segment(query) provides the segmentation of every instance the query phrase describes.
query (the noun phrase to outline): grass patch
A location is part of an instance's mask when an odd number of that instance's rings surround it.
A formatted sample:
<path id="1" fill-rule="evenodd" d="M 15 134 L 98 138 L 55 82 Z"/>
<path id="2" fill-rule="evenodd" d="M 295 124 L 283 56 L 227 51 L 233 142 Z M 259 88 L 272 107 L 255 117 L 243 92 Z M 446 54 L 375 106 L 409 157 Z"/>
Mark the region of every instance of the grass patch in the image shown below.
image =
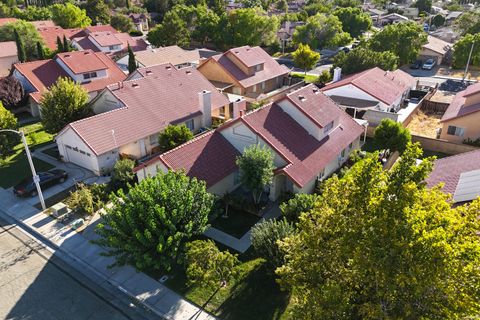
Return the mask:
<path id="1" fill-rule="evenodd" d="M 31 171 L 24 150 L 23 144 L 21 142 L 13 148 L 13 153 L 1 162 L 0 167 L 0 187 L 4 188 L 8 188 L 15 185 L 23 179 L 31 175 Z M 21 130 L 25 133 L 29 147 L 32 151 L 37 148 L 50 143 L 53 139 L 53 135 L 45 132 L 41 123 L 25 124 L 18 129 Z M 48 163 L 38 159 L 33 158 L 34 165 L 37 172 L 50 170 L 54 167 Z"/>
<path id="2" fill-rule="evenodd" d="M 260 217 L 254 215 L 237 209 L 237 208 L 230 207 L 228 213 L 228 218 L 224 218 L 221 216 L 217 218 L 211 223 L 212 227 L 213 227 L 231 235 L 239 239 L 247 232 L 251 229 L 251 227 L 257 223 L 260 219 Z"/>
<path id="3" fill-rule="evenodd" d="M 291 72 L 290 75 L 295 78 L 299 78 L 303 79 L 306 83 L 314 83 L 318 80 L 318 76 L 314 75 L 308 74 L 305 75 L 304 73 L 296 72 Z"/>

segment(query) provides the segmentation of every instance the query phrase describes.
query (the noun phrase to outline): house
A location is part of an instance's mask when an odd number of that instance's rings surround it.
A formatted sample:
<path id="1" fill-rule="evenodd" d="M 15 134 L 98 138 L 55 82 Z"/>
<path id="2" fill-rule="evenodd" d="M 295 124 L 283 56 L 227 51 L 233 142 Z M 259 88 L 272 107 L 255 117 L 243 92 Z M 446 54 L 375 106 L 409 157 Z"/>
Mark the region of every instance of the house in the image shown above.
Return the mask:
<path id="1" fill-rule="evenodd" d="M 197 66 L 202 58 L 201 58 L 199 49 L 193 50 L 185 50 L 175 45 L 170 46 L 144 50 L 135 52 L 135 58 L 136 62 L 139 67 L 147 67 L 161 64 L 170 63 L 178 68 L 188 66 Z M 129 56 L 126 54 L 117 61 L 117 63 L 123 71 L 128 71 L 128 62 Z"/>
<path id="2" fill-rule="evenodd" d="M 480 82 L 467 87 L 467 89 L 456 94 L 440 121 L 442 126 L 440 138 L 452 142 L 461 143 L 466 139 L 475 140 L 480 139 L 480 86 Z"/>
<path id="3" fill-rule="evenodd" d="M 365 10 L 367 14 L 369 14 L 372 19 L 373 22 L 377 22 L 380 18 L 381 17 L 387 14 L 387 12 L 382 10 L 377 9 L 373 7 L 374 8 L 372 8 L 368 5 L 364 7 L 364 11 Z"/>
<path id="4" fill-rule="evenodd" d="M 452 49 L 452 44 L 435 37 L 428 35 L 428 42 L 422 46 L 422 49 L 419 54 L 420 58 L 425 59 L 433 58 L 438 63 L 436 64 L 441 64 L 445 59 Z"/>
<path id="5" fill-rule="evenodd" d="M 53 51 L 58 49 L 57 46 L 57 38 L 63 41 L 64 36 L 69 40 L 75 37 L 78 37 L 85 34 L 81 28 L 65 29 L 59 26 L 54 26 L 52 27 L 37 27 L 37 31 L 38 31 L 45 44 L 49 49 Z"/>
<path id="6" fill-rule="evenodd" d="M 3 77 L 9 75 L 13 64 L 17 62 L 18 62 L 17 48 L 16 43 L 15 41 L 7 41 L 5 42 L 0 42 L 0 77 Z"/>
<path id="7" fill-rule="evenodd" d="M 338 107 L 329 97 L 324 95 L 315 85 L 311 84 L 288 94 L 282 99 L 268 104 L 226 123 L 215 130 L 205 133 L 174 149 L 145 161 L 134 169 L 139 181 L 160 171 L 175 170 L 185 170 L 188 175 L 206 181 L 208 191 L 220 196 L 239 187 L 239 174 L 235 159 L 249 146 L 256 144 L 265 146 L 274 154 L 275 175 L 272 183 L 269 187 L 269 198 L 276 201 L 284 192 L 309 193 L 313 191 L 318 181 L 327 177 L 337 170 L 347 159 L 352 150 L 358 149 L 364 128 Z"/>
<path id="8" fill-rule="evenodd" d="M 417 80 L 402 70 L 389 71 L 385 71 L 377 67 L 341 78 L 341 68 L 336 68 L 334 75 L 334 80 L 321 89 L 324 93 L 332 99 L 348 112 L 355 118 L 367 120 L 371 126 L 376 126 L 384 118 L 390 118 L 393 120 L 401 122 L 414 110 L 418 103 L 413 99 L 406 104 L 406 100 L 409 96 L 411 90 L 416 88 Z"/>
<path id="9" fill-rule="evenodd" d="M 29 96 L 30 108 L 29 112 L 34 116 L 40 116 L 39 104 L 43 92 L 56 82 L 61 77 L 68 77 L 79 83 L 88 91 L 90 99 L 94 98 L 99 92 L 109 85 L 124 80 L 126 77 L 122 70 L 107 56 L 103 53 L 88 50 L 72 52 L 62 53 L 57 54 L 53 59 L 41 60 L 15 64 L 13 74 L 22 84 L 25 91 Z"/>
<path id="10" fill-rule="evenodd" d="M 217 86 L 222 91 L 246 97 L 248 101 L 254 101 L 260 96 L 280 89 L 288 84 L 288 75 L 290 70 L 286 66 L 281 65 L 260 47 L 243 46 L 231 49 L 221 54 L 211 57 L 203 62 L 198 66 L 198 70 L 209 80 Z"/>
<path id="11" fill-rule="evenodd" d="M 134 25 L 136 30 L 142 32 L 147 32 L 149 29 L 149 18 L 148 14 L 144 13 L 130 13 L 127 17 L 132 21 Z"/>
<path id="12" fill-rule="evenodd" d="M 382 27 L 391 24 L 401 23 L 410 21 L 410 19 L 404 16 L 397 13 L 392 13 L 377 17 L 379 18 L 375 21 L 375 25 L 378 27 Z"/>
<path id="13" fill-rule="evenodd" d="M 452 195 L 453 203 L 460 204 L 471 201 L 480 196 L 480 150 L 476 150 L 439 159 L 434 162 L 433 170 L 432 171 L 426 180 L 427 186 L 430 188 L 442 183 L 444 184 L 442 190 L 444 192 Z"/>
<path id="14" fill-rule="evenodd" d="M 463 13 L 463 11 L 452 11 L 448 13 L 448 14 L 445 18 L 445 25 L 449 26 L 454 24 L 454 21 L 460 17 Z"/>
<path id="15" fill-rule="evenodd" d="M 71 38 L 73 46 L 78 50 L 85 50 L 89 49 L 98 52 L 103 52 L 109 55 L 118 55 L 127 52 L 128 44 L 134 52 L 148 49 L 149 45 L 140 37 L 132 37 L 127 33 L 122 33 L 110 31 L 87 31 L 86 35 Z"/>
<path id="16" fill-rule="evenodd" d="M 60 154 L 65 162 L 71 162 L 90 170 L 97 174 L 102 174 L 109 171 L 117 160 L 122 156 L 138 159 L 148 156 L 158 151 L 158 141 L 159 133 L 170 124 L 185 124 L 192 132 L 196 133 L 206 127 L 210 127 L 212 122 L 212 113 L 221 108 L 228 108 L 229 103 L 225 96 L 216 90 L 214 86 L 193 67 L 178 69 L 169 63 L 146 68 L 137 69 L 129 80 L 110 85 L 92 102 L 92 109 L 96 115 L 69 124 L 57 135 L 56 140 Z M 240 103 L 233 107 L 241 108 Z"/>
<path id="17" fill-rule="evenodd" d="M 291 41 L 292 39 L 293 34 L 296 28 L 297 27 L 305 24 L 305 22 L 301 21 L 286 21 L 284 22 L 283 22 L 280 28 L 277 32 L 277 38 L 278 38 L 280 42 Z"/>

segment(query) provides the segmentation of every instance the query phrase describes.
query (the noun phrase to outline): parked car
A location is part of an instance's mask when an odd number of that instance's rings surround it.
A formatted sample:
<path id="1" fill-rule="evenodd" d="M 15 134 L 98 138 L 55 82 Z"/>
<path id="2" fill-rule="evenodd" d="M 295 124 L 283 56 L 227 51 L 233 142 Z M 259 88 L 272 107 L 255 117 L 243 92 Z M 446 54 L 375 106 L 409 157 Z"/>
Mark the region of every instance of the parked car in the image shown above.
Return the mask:
<path id="1" fill-rule="evenodd" d="M 59 169 L 53 169 L 46 172 L 39 172 L 38 174 L 40 181 L 40 185 L 42 189 L 50 187 L 57 184 L 62 183 L 68 178 L 68 174 L 66 171 Z M 13 191 L 16 196 L 36 196 L 37 192 L 35 184 L 32 177 L 24 178 L 18 185 L 14 186 Z"/>
<path id="2" fill-rule="evenodd" d="M 427 59 L 424 64 L 423 63 L 422 69 L 429 70 L 430 70 L 435 66 L 436 62 L 434 59 Z"/>
<path id="3" fill-rule="evenodd" d="M 420 69 L 422 66 L 422 62 L 421 60 L 417 60 L 410 65 L 410 69 Z"/>

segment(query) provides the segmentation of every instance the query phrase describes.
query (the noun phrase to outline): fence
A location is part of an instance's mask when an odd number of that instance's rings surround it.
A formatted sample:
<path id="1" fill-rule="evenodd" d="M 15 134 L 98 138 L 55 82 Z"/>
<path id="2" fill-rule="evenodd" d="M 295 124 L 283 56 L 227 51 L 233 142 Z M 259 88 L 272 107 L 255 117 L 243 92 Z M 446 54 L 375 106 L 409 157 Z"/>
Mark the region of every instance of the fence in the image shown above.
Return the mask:
<path id="1" fill-rule="evenodd" d="M 412 135 L 412 142 L 419 142 L 424 150 L 426 150 L 448 154 L 454 155 L 456 154 L 477 150 L 480 148 L 464 144 L 460 144 L 451 142 L 444 140 L 430 138 L 416 135 Z"/>

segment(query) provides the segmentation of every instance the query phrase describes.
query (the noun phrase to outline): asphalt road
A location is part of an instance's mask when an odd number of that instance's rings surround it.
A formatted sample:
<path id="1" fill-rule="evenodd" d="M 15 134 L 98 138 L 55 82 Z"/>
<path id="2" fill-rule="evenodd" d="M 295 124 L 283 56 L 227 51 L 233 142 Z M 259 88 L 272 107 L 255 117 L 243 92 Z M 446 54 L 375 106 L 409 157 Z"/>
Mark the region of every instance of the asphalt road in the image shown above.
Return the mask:
<path id="1" fill-rule="evenodd" d="M 108 320 L 142 319 L 149 318 L 142 315 L 143 311 L 128 305 L 119 303 L 116 298 L 63 262 L 18 229 L 7 224 L 4 220 L 0 219 L 0 319 L 14 319 L 55 320 L 63 319 L 74 320 Z"/>

